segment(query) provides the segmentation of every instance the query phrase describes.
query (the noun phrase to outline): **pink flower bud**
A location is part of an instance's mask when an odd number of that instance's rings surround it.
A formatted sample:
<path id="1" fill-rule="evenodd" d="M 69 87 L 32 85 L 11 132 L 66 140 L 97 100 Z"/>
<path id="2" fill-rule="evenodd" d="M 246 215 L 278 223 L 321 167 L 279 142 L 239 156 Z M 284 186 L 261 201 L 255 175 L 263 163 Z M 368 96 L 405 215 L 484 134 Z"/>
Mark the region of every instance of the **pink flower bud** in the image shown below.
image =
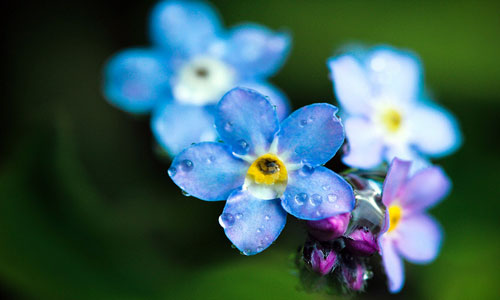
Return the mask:
<path id="1" fill-rule="evenodd" d="M 350 218 L 350 213 L 345 213 L 339 215 L 324 219 L 316 221 L 307 221 L 308 231 L 313 237 L 320 241 L 330 241 L 342 236 L 345 232 L 348 226 Z"/>

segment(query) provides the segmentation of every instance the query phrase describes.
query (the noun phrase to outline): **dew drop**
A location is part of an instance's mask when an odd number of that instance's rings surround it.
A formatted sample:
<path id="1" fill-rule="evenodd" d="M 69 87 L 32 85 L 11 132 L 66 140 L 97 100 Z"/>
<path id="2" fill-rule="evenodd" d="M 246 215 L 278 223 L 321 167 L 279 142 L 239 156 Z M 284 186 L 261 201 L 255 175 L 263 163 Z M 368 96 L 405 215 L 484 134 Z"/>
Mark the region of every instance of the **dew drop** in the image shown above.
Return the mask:
<path id="1" fill-rule="evenodd" d="M 210 156 L 206 159 L 207 163 L 211 164 L 212 163 L 215 161 L 215 157 L 214 156 Z"/>
<path id="2" fill-rule="evenodd" d="M 325 192 L 326 191 L 330 189 L 330 186 L 328 185 L 323 185 L 322 188 Z"/>
<path id="3" fill-rule="evenodd" d="M 185 159 L 187 160 L 183 160 L 180 165 L 182 169 L 184 172 L 188 172 L 192 170 L 194 165 L 192 161 Z"/>
<path id="4" fill-rule="evenodd" d="M 170 169 L 169 167 L 168 174 L 170 177 L 174 177 L 176 175 L 177 171 L 175 167 L 171 167 Z"/>
<path id="5" fill-rule="evenodd" d="M 191 196 L 187 191 L 183 190 L 182 191 L 183 196 L 190 197 Z"/>
<path id="6" fill-rule="evenodd" d="M 235 215 L 236 219 L 241 219 L 243 215 L 240 213 L 238 213 Z"/>
<path id="7" fill-rule="evenodd" d="M 299 123 L 300 127 L 303 127 L 307 125 L 307 120 L 304 119 L 299 121 L 301 122 Z"/>
<path id="8" fill-rule="evenodd" d="M 232 122 L 228 121 L 224 126 L 224 130 L 228 132 L 231 132 L 233 130 L 233 126 Z"/>
<path id="9" fill-rule="evenodd" d="M 316 216 L 320 217 L 321 216 L 321 212 L 319 210 L 315 212 Z"/>
<path id="10" fill-rule="evenodd" d="M 262 228 L 258 228 L 257 231 L 257 233 L 262 233 Z"/>
<path id="11" fill-rule="evenodd" d="M 246 141 L 242 139 L 243 140 L 239 140 L 237 143 L 240 148 L 245 151 L 247 151 L 249 146 L 247 142 Z"/>
<path id="12" fill-rule="evenodd" d="M 265 215 L 265 220 L 268 221 L 270 220 L 270 216 L 269 215 Z"/>
<path id="13" fill-rule="evenodd" d="M 311 205 L 316 206 L 321 204 L 322 202 L 322 196 L 318 194 L 313 194 L 310 199 Z"/>
<path id="14" fill-rule="evenodd" d="M 312 123 L 314 121 L 315 117 L 314 116 L 310 116 L 307 121 L 308 123 Z"/>
<path id="15" fill-rule="evenodd" d="M 259 246 L 259 248 L 258 246 L 256 250 L 258 251 L 256 252 L 260 252 L 263 251 L 263 247 Z"/>
<path id="16" fill-rule="evenodd" d="M 336 201 L 338 198 L 339 197 L 335 194 L 329 194 L 327 197 L 328 202 L 332 203 L 336 202 Z"/>
<path id="17" fill-rule="evenodd" d="M 234 216 L 232 214 L 228 213 L 223 213 L 219 218 L 219 224 L 224 228 L 229 228 L 234 225 L 235 220 Z"/>
<path id="18" fill-rule="evenodd" d="M 304 165 L 301 169 L 299 173 L 300 175 L 305 177 L 308 176 L 309 176 L 314 173 L 314 168 L 309 165 L 305 164 L 307 165 Z"/>
<path id="19" fill-rule="evenodd" d="M 307 194 L 305 193 L 300 193 L 295 195 L 294 200 L 297 205 L 303 205 L 308 199 L 309 198 Z"/>

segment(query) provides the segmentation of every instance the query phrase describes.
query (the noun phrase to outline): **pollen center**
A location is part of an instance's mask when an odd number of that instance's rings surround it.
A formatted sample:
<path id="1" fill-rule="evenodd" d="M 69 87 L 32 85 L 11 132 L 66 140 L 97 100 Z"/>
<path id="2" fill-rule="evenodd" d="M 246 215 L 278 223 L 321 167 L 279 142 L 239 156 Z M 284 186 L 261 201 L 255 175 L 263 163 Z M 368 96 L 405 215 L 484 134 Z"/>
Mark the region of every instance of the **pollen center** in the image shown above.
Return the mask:
<path id="1" fill-rule="evenodd" d="M 275 155 L 267 153 L 261 156 L 255 160 L 249 168 L 246 175 L 244 187 L 250 191 L 256 198 L 268 200 L 269 199 L 273 199 L 281 197 L 285 190 L 287 185 L 288 177 L 287 170 L 283 162 Z"/>
<path id="2" fill-rule="evenodd" d="M 393 133 L 399 130 L 401 126 L 402 121 L 402 117 L 399 111 L 396 110 L 392 108 L 388 108 L 390 109 L 385 110 L 382 115 L 382 121 L 385 126 L 389 132 L 393 132 Z"/>
<path id="3" fill-rule="evenodd" d="M 402 216 L 402 209 L 400 206 L 396 205 L 391 205 L 389 208 L 389 215 L 390 225 L 388 231 L 389 232 L 390 232 L 396 228 L 399 223 Z"/>
<path id="4" fill-rule="evenodd" d="M 274 155 L 270 154 L 266 154 L 256 159 L 250 167 L 247 173 L 247 177 L 251 177 L 256 183 L 260 184 L 264 184 L 271 185 L 276 183 L 287 182 L 288 177 L 286 168 L 279 158 Z"/>

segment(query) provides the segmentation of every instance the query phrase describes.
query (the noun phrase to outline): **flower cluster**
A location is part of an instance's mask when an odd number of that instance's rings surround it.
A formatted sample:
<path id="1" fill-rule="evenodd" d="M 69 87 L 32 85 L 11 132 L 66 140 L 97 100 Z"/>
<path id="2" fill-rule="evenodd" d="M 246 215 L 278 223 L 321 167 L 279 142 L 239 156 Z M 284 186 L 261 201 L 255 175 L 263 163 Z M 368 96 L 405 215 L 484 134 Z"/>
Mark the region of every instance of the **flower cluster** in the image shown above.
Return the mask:
<path id="1" fill-rule="evenodd" d="M 152 113 L 151 127 L 158 141 L 173 158 L 168 174 L 174 183 L 188 195 L 207 201 L 227 201 L 218 221 L 231 243 L 245 255 L 261 253 L 277 239 L 285 225 L 288 214 L 303 221 L 308 236 L 296 259 L 304 285 L 325 286 L 341 292 L 362 291 L 373 274 L 373 258 L 380 255 L 391 292 L 398 292 L 404 284 L 404 267 L 402 258 L 414 263 L 427 263 L 436 258 L 440 248 L 442 232 L 439 226 L 425 211 L 445 197 L 450 189 L 450 181 L 441 168 L 432 165 L 430 159 L 448 154 L 457 149 L 461 142 L 457 123 L 451 114 L 431 101 L 423 87 L 421 65 L 415 55 L 383 46 L 366 51 L 351 51 L 329 59 L 328 65 L 343 121 L 337 116 L 338 108 L 326 103 L 307 105 L 288 115 L 288 101 L 282 92 L 264 81 L 283 64 L 288 52 L 290 37 L 255 25 L 238 26 L 224 33 L 216 14 L 207 4 L 200 2 L 162 1 L 154 8 L 151 18 L 151 36 L 154 46 L 148 49 L 127 50 L 113 57 L 106 66 L 104 93 L 110 103 L 130 113 Z M 342 162 L 353 168 L 339 174 L 324 166 L 342 148 Z"/>

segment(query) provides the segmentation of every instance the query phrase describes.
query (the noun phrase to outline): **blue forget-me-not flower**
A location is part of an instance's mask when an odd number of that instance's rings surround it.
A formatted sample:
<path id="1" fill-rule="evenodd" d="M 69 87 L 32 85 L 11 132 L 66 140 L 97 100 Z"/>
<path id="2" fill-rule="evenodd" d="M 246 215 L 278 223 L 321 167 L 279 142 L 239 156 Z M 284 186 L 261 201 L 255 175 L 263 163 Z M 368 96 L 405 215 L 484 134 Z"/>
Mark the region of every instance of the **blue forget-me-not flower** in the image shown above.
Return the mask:
<path id="1" fill-rule="evenodd" d="M 278 115 L 282 120 L 288 113 L 289 107 L 287 98 L 280 90 L 266 82 L 267 78 L 276 72 L 282 65 L 289 51 L 290 37 L 285 33 L 275 33 L 262 26 L 254 24 L 245 24 L 234 27 L 228 31 L 223 29 L 218 15 L 207 3 L 198 1 L 162 1 L 153 9 L 150 20 L 150 36 L 154 46 L 147 48 L 138 48 L 125 50 L 112 57 L 105 67 L 104 94 L 110 103 L 130 113 L 152 113 L 151 127 L 157 140 L 170 155 L 175 155 L 193 142 L 208 141 L 215 141 L 217 137 L 213 124 L 214 106 L 227 91 L 236 86 L 242 86 L 255 89 L 267 95 L 277 108 Z"/>
<path id="2" fill-rule="evenodd" d="M 425 163 L 427 158 L 445 155 L 453 151 L 460 145 L 461 137 L 455 120 L 451 114 L 428 100 L 423 90 L 421 63 L 414 55 L 387 47 L 377 47 L 366 53 L 349 53 L 328 59 L 328 63 L 333 81 L 335 94 L 340 104 L 345 122 L 346 135 L 349 145 L 349 151 L 343 158 L 343 162 L 351 166 L 365 169 L 374 168 L 384 161 L 391 162 L 394 157 L 414 161 L 414 165 Z"/>
<path id="3" fill-rule="evenodd" d="M 219 220 L 227 236 L 236 247 L 246 255 L 256 254 L 264 250 L 278 237 L 286 222 L 287 213 L 301 219 L 310 220 L 317 220 L 352 211 L 355 201 L 352 187 L 340 176 L 322 165 L 332 158 L 344 141 L 344 128 L 336 116 L 337 108 L 327 103 L 306 106 L 296 111 L 280 123 L 275 108 L 266 97 L 254 90 L 243 88 L 236 88 L 226 93 L 215 108 L 215 123 L 217 131 L 223 142 L 202 142 L 188 147 L 175 157 L 169 170 L 169 175 L 178 186 L 190 195 L 206 201 L 227 200 L 224 210 Z"/>

